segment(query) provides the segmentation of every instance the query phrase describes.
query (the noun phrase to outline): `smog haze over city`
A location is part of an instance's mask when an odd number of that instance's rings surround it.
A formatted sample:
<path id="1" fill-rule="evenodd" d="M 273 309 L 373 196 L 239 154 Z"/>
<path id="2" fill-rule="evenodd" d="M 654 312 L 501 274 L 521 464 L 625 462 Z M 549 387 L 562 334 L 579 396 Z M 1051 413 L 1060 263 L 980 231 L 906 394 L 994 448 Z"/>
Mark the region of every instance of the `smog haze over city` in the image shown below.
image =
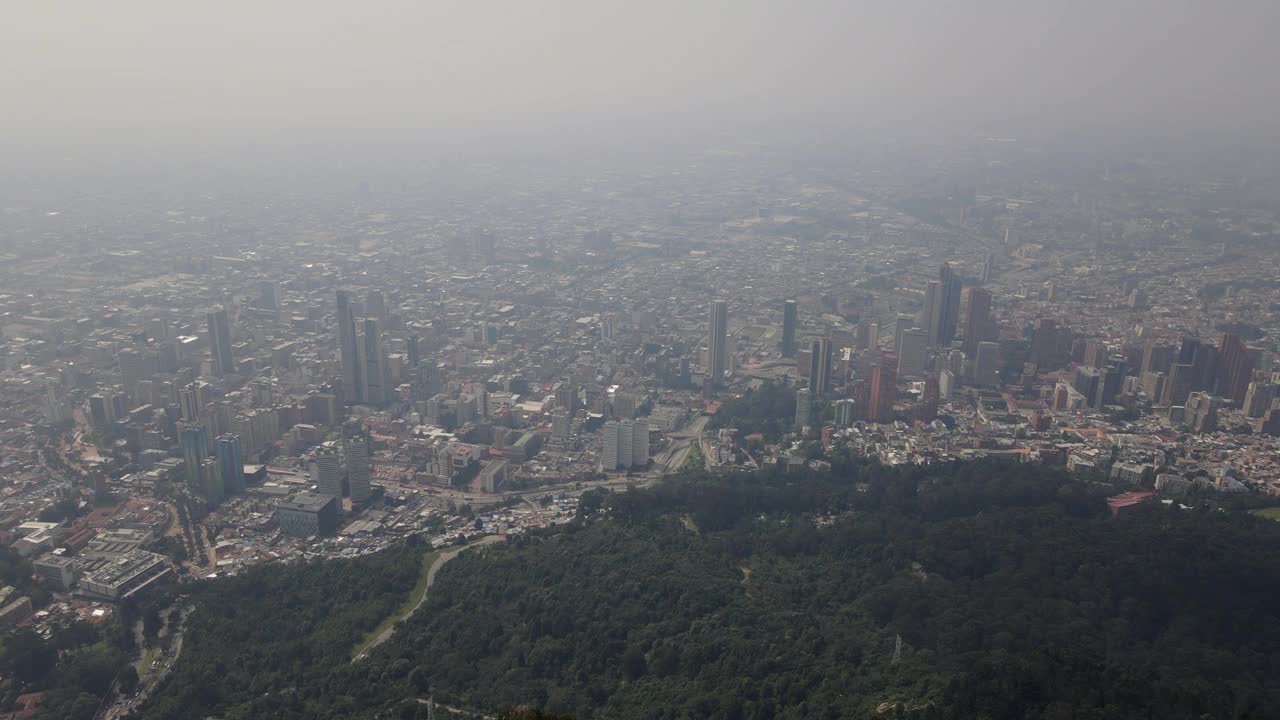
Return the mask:
<path id="1" fill-rule="evenodd" d="M 0 720 L 752 719 L 1001 720 L 1280 717 L 1280 122 L 1276 3 L 689 0 L 116 2 L 10 0 L 0 21 Z"/>

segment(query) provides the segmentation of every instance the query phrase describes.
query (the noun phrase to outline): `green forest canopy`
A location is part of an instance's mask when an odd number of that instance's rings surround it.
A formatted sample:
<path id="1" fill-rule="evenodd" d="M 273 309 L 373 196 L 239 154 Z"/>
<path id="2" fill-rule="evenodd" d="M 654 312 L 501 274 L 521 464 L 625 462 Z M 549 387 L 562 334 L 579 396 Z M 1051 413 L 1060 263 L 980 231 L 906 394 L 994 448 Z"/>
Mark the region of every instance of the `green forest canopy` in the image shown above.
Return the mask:
<path id="1" fill-rule="evenodd" d="M 426 695 L 485 711 L 523 704 L 587 718 L 797 718 L 806 717 L 1020 718 L 1260 718 L 1277 716 L 1276 678 L 1280 676 L 1280 559 L 1276 555 L 1280 525 L 1245 513 L 1152 506 L 1112 519 L 1099 489 L 1037 466 L 970 463 L 916 468 L 846 466 L 834 474 L 687 476 L 652 489 L 612 495 L 594 519 L 460 556 L 441 572 L 423 607 L 365 661 L 351 665 L 347 653 L 359 631 L 335 624 L 357 604 L 353 589 L 336 599 L 326 589 L 347 587 L 346 578 L 410 572 L 373 599 L 388 608 L 411 586 L 416 557 L 403 549 L 359 560 L 259 570 L 209 589 L 192 620 L 197 623 L 173 678 L 141 717 L 415 718 Z M 252 621 L 256 638 L 234 625 Z M 276 592 L 249 592 L 259 582 Z"/>

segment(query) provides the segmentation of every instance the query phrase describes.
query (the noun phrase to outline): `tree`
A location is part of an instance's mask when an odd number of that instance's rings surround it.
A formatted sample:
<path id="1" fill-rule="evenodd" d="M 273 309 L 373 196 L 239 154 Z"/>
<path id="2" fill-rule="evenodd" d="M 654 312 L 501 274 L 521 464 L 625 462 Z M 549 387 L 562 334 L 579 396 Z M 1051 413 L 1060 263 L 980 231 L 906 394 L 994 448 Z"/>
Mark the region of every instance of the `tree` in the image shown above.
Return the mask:
<path id="1" fill-rule="evenodd" d="M 118 680 L 119 691 L 123 695 L 132 695 L 136 690 L 139 683 L 139 677 L 136 669 L 132 664 L 128 664 L 120 673 Z"/>

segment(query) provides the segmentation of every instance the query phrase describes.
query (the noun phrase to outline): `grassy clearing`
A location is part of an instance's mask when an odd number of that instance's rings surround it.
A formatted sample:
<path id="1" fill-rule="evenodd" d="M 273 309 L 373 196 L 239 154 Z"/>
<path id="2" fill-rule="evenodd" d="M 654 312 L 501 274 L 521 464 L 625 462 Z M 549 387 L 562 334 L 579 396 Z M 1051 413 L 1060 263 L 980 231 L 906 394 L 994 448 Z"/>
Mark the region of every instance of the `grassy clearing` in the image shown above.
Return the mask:
<path id="1" fill-rule="evenodd" d="M 408 597 L 396 610 L 365 636 L 352 652 L 352 658 L 357 657 L 367 649 L 380 635 L 406 615 L 410 613 L 423 598 L 427 590 L 429 570 L 440 554 L 439 550 L 425 554 L 422 559 L 419 577 Z"/>

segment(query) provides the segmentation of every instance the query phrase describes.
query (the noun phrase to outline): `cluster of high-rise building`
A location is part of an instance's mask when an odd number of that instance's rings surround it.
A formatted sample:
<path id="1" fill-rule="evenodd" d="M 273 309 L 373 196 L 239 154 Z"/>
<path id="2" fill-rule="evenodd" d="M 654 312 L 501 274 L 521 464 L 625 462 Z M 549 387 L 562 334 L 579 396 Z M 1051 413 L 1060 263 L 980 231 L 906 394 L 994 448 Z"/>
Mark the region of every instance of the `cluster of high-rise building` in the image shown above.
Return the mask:
<path id="1" fill-rule="evenodd" d="M 0 471 L 14 514 L 55 502 L 59 492 L 113 492 L 150 499 L 185 496 L 210 513 L 209 527 L 225 533 L 340 536 L 351 543 L 414 527 L 431 513 L 551 488 L 565 491 L 675 472 L 702 447 L 725 468 L 747 469 L 817 443 L 893 463 L 999 455 L 1139 478 L 1222 472 L 1267 485 L 1280 431 L 1275 358 L 1280 322 L 1268 209 L 1218 200 L 1232 186 L 1138 162 L 1111 179 L 1058 172 L 1044 156 L 980 143 L 961 152 L 947 168 L 1001 168 L 956 179 L 960 192 L 904 203 L 904 190 L 937 180 L 908 163 L 836 171 L 855 193 L 831 192 L 831 182 L 748 150 L 735 161 L 703 157 L 697 173 L 654 166 L 641 175 L 581 169 L 579 176 L 459 167 L 429 213 L 411 190 L 384 189 L 280 202 L 268 187 L 248 205 L 182 211 L 160 206 L 109 222 L 30 213 L 15 203 L 5 217 L 18 251 L 0 270 L 0 356 L 5 436 Z M 721 429 L 716 408 L 771 381 L 795 389 L 795 402 L 780 409 L 781 440 Z M 622 198 L 605 227 L 587 196 Z M 58 469 L 33 451 L 58 432 Z M 468 188 L 484 187 L 485 213 L 476 213 Z M 262 213 L 253 224 L 219 223 L 238 214 Z"/>

